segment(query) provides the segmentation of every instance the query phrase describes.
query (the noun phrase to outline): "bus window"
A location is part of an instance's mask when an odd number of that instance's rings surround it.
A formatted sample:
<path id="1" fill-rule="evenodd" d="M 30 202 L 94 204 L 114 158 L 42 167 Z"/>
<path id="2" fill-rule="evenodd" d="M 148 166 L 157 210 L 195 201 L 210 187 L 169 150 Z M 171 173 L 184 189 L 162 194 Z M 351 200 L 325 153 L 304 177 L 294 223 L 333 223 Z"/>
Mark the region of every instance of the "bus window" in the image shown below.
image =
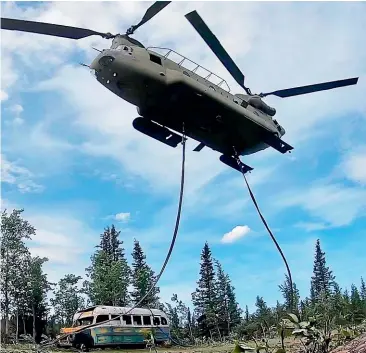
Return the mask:
<path id="1" fill-rule="evenodd" d="M 143 316 L 143 324 L 146 325 L 151 325 L 151 321 L 150 316 Z"/>
<path id="2" fill-rule="evenodd" d="M 76 325 L 76 326 L 80 326 L 89 325 L 93 323 L 93 321 L 94 317 L 84 317 L 84 318 L 77 320 Z"/>
<path id="3" fill-rule="evenodd" d="M 111 315 L 111 317 L 112 321 L 117 322 L 119 323 L 120 321 L 120 316 L 118 315 Z"/>
<path id="4" fill-rule="evenodd" d="M 134 315 L 133 318 L 133 324 L 136 325 L 142 325 L 141 316 Z"/>
<path id="5" fill-rule="evenodd" d="M 167 325 L 167 320 L 163 317 L 161 317 L 161 324 L 163 325 Z"/>
<path id="6" fill-rule="evenodd" d="M 155 316 L 153 320 L 155 326 L 156 325 L 160 325 L 160 318 Z"/>
<path id="7" fill-rule="evenodd" d="M 132 323 L 131 316 L 129 315 L 123 315 L 123 321 L 124 321 L 126 325 L 131 325 Z"/>
<path id="8" fill-rule="evenodd" d="M 99 323 L 104 321 L 109 320 L 109 316 L 107 315 L 98 315 L 96 319 L 96 323 Z"/>

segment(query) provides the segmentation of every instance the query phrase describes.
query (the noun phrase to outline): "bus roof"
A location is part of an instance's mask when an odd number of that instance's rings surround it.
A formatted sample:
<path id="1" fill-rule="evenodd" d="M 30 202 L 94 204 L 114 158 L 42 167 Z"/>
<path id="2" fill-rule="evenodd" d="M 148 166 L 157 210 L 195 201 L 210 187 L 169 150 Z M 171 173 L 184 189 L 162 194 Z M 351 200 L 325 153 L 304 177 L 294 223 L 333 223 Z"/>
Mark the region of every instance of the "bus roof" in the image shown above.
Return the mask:
<path id="1" fill-rule="evenodd" d="M 160 316 L 166 317 L 166 314 L 162 311 L 158 309 L 139 308 L 135 308 L 131 311 L 131 307 L 125 307 L 107 306 L 99 305 L 97 306 L 89 307 L 78 311 L 75 315 L 75 316 L 79 314 L 84 313 L 90 312 L 90 315 L 107 314 L 122 315 L 128 312 L 129 311 L 128 315 L 152 315 L 151 313 L 153 313 L 153 315 Z"/>

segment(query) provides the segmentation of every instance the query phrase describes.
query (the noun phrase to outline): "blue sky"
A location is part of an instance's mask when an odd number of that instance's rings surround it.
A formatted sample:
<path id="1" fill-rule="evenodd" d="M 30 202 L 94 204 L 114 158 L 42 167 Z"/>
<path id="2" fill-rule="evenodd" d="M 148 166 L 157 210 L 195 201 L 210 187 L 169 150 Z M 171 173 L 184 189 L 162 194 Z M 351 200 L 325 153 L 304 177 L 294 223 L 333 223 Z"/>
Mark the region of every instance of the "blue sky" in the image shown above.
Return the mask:
<path id="1" fill-rule="evenodd" d="M 308 295 L 315 241 L 319 237 L 329 263 L 342 287 L 359 284 L 361 275 L 365 276 L 366 154 L 366 107 L 365 94 L 366 54 L 364 29 L 366 13 L 364 3 L 214 3 L 173 2 L 153 20 L 138 30 L 135 36 L 146 45 L 168 46 L 226 78 L 233 92 L 242 92 L 183 16 L 196 8 L 245 74 L 248 87 L 257 92 L 359 76 L 358 86 L 285 99 L 270 97 L 265 101 L 277 108 L 276 119 L 287 129 L 284 139 L 296 148 L 289 156 L 268 149 L 244 160 L 255 169 L 248 178 L 262 210 L 285 253 L 302 296 Z M 50 257 L 46 269 L 53 282 L 70 272 L 82 275 L 103 228 L 113 222 L 120 230 L 129 258 L 134 237 L 140 241 L 151 266 L 158 272 L 164 259 L 173 232 L 179 191 L 181 149 L 174 150 L 144 136 L 132 129 L 132 121 L 137 115 L 136 108 L 116 97 L 97 82 L 86 68 L 79 66 L 79 62 L 90 63 L 97 53 L 90 47 L 107 48 L 109 41 L 93 37 L 78 41 L 1 31 L 2 208 L 24 207 L 26 216 L 37 228 L 37 234 L 29 245 L 33 253 Z M 161 281 L 161 294 L 166 301 L 174 292 L 187 302 L 198 278 L 200 252 L 206 240 L 232 279 L 240 305 L 253 309 L 256 295 L 262 295 L 270 305 L 281 297 L 277 287 L 283 279 L 285 269 L 280 257 L 260 221 L 250 200 L 242 177 L 219 162 L 219 155 L 208 149 L 193 154 L 194 142 L 188 141 L 186 186 L 180 232 L 172 258 Z M 55 3 L 2 3 L 2 16 L 29 19 L 90 28 L 102 32 L 124 32 L 132 23 L 137 23 L 149 3 L 115 2 L 103 3 L 59 2 Z M 222 238 L 236 227 L 247 231 L 232 243 L 223 243 Z M 94 10 L 99 16 L 89 16 Z"/>

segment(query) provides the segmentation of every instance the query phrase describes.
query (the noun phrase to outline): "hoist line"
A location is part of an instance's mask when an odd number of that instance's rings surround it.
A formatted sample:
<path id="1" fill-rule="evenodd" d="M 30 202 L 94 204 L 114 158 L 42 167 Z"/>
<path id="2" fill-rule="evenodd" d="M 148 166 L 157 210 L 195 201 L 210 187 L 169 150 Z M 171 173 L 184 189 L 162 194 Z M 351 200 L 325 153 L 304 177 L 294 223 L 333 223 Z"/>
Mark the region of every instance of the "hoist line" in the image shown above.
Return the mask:
<path id="1" fill-rule="evenodd" d="M 233 146 L 235 158 L 237 162 L 244 179 L 245 182 L 249 193 L 257 212 L 261 219 L 265 227 L 274 243 L 282 258 L 286 267 L 291 289 L 290 290 L 291 297 L 290 304 L 291 309 L 293 309 L 294 292 L 293 291 L 293 283 L 292 278 L 291 271 L 286 258 L 283 252 L 274 235 L 268 225 L 260 210 L 255 197 L 246 178 L 244 169 L 239 157 L 234 147 Z"/>
<path id="2" fill-rule="evenodd" d="M 185 161 L 186 143 L 185 126 L 183 122 L 182 131 L 182 151 L 181 174 L 180 193 L 179 197 L 177 213 L 174 231 L 173 234 L 169 249 L 164 262 L 158 275 L 155 281 L 146 294 L 131 308 L 127 312 L 122 314 L 117 317 L 83 327 L 82 329 L 72 332 L 73 335 L 79 333 L 96 326 L 110 322 L 130 313 L 134 309 L 138 307 L 148 296 L 153 290 L 156 286 L 162 275 L 168 263 L 172 253 L 176 240 L 178 233 L 181 215 L 181 211 L 182 207 L 184 191 L 185 173 Z M 40 346 L 46 347 L 51 346 L 63 339 L 69 336 L 71 334 L 65 334 L 51 342 Z"/>

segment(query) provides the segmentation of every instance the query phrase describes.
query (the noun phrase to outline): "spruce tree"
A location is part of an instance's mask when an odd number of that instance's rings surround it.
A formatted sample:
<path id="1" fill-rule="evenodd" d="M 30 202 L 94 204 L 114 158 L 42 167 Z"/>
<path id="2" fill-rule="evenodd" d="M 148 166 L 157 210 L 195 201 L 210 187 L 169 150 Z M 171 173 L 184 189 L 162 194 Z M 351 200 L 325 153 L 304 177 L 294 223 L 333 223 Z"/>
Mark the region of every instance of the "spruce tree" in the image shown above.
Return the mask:
<path id="1" fill-rule="evenodd" d="M 363 305 L 361 297 L 357 287 L 353 284 L 351 286 L 350 306 L 351 316 L 351 320 L 353 324 L 359 324 L 365 317 L 363 309 Z"/>
<path id="2" fill-rule="evenodd" d="M 214 266 L 210 248 L 209 247 L 207 241 L 201 253 L 200 277 L 197 283 L 198 287 L 194 293 L 192 293 L 192 301 L 195 308 L 195 311 L 198 317 L 200 333 L 210 338 L 210 331 L 217 329 L 217 316 L 216 318 L 217 304 L 216 287 Z"/>
<path id="3" fill-rule="evenodd" d="M 361 298 L 364 302 L 366 305 L 366 287 L 363 277 L 361 277 L 361 281 L 360 294 Z"/>
<path id="4" fill-rule="evenodd" d="M 241 321 L 240 314 L 241 312 L 236 301 L 235 293 L 234 292 L 234 288 L 231 284 L 231 281 L 228 275 L 224 272 L 220 263 L 215 259 L 216 271 L 217 275 L 216 282 L 217 309 L 216 313 L 221 332 L 227 335 L 230 333 L 231 329 L 238 325 Z"/>
<path id="5" fill-rule="evenodd" d="M 335 317 L 342 318 L 347 314 L 348 307 L 347 309 L 347 304 L 344 299 L 340 286 L 335 281 L 334 286 L 334 291 L 332 297 L 332 301 L 333 305 L 332 306 L 333 314 Z"/>
<path id="6" fill-rule="evenodd" d="M 100 245 L 96 246 L 111 256 L 112 261 L 117 261 L 125 258 L 124 248 L 122 248 L 123 242 L 119 239 L 120 231 L 117 231 L 113 223 L 111 227 L 106 227 L 100 237 Z"/>
<path id="7" fill-rule="evenodd" d="M 263 298 L 264 297 L 261 297 L 257 296 L 255 306 L 256 304 L 257 309 L 255 313 L 255 316 L 258 321 L 265 323 L 265 325 L 269 327 L 270 325 L 274 324 L 272 316 L 271 310 L 267 305 Z"/>
<path id="8" fill-rule="evenodd" d="M 245 323 L 249 323 L 250 316 L 247 304 L 245 310 Z"/>
<path id="9" fill-rule="evenodd" d="M 285 274 L 285 280 L 283 284 L 278 286 L 283 296 L 285 301 L 284 306 L 285 304 L 285 310 L 286 310 L 293 313 L 297 315 L 299 314 L 299 310 L 300 296 L 299 291 L 296 286 L 296 285 L 293 281 L 292 286 L 292 292 L 291 289 L 291 285 L 290 280 L 287 274 Z"/>
<path id="10" fill-rule="evenodd" d="M 310 291 L 311 295 L 311 299 L 313 302 L 320 298 L 322 292 L 326 296 L 324 297 L 328 298 L 332 291 L 334 284 L 335 277 L 330 269 L 326 266 L 325 253 L 321 250 L 319 238 L 316 243 L 315 256 L 313 270 L 313 275 L 311 279 L 311 289 Z"/>
<path id="11" fill-rule="evenodd" d="M 146 261 L 146 257 L 138 241 L 134 239 L 134 246 L 132 254 L 133 259 L 132 270 L 132 278 L 133 290 L 131 294 L 134 304 L 139 303 L 156 281 L 156 277 L 153 270 L 147 265 Z M 151 292 L 139 305 L 141 307 L 148 307 L 157 308 L 159 305 L 159 297 L 160 289 L 156 286 Z"/>
<path id="12" fill-rule="evenodd" d="M 363 277 L 361 277 L 361 281 L 360 294 L 362 302 L 363 312 L 365 316 L 366 314 L 366 287 L 365 283 L 363 279 Z"/>
<path id="13" fill-rule="evenodd" d="M 128 290 L 128 286 L 130 282 L 130 274 L 131 272 L 125 257 L 124 248 L 122 248 L 123 241 L 118 239 L 120 232 L 115 229 L 113 224 L 110 229 L 108 226 L 101 235 L 100 243 L 97 247 L 98 249 L 91 257 L 91 266 L 85 269 L 90 280 L 84 281 L 84 291 L 89 297 L 93 304 L 98 305 L 124 306 L 128 305 L 130 300 Z"/>

